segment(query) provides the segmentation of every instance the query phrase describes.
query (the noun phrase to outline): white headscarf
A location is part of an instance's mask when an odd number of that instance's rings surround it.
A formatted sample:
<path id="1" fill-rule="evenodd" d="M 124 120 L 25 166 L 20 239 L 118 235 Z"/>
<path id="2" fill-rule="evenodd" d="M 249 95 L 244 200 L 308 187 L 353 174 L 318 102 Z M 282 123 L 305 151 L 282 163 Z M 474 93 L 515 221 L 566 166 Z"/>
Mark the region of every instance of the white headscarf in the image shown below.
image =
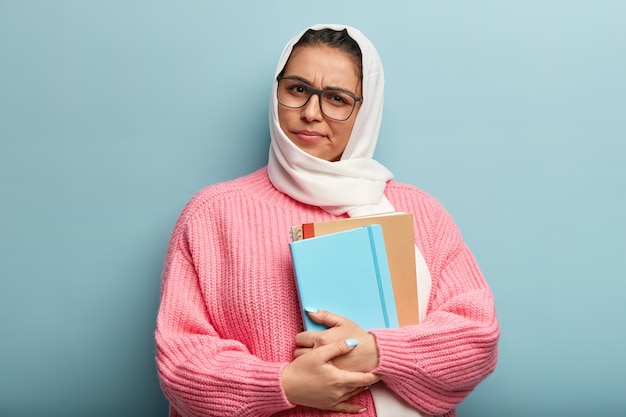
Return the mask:
<path id="1" fill-rule="evenodd" d="M 373 158 L 381 123 L 383 104 L 384 78 L 381 60 L 373 44 L 358 30 L 348 26 L 329 24 L 319 24 L 306 29 L 316 30 L 327 28 L 338 30 L 346 29 L 348 33 L 358 44 L 362 53 L 362 80 L 363 102 L 359 111 L 349 140 L 340 160 L 333 163 L 310 155 L 299 148 L 285 135 L 280 126 L 277 114 L 278 101 L 276 95 L 277 84 L 276 77 L 284 68 L 295 43 L 299 40 L 306 30 L 303 31 L 286 45 L 277 65 L 270 102 L 269 118 L 271 141 L 268 166 L 269 178 L 276 188 L 297 200 L 307 204 L 318 206 L 332 214 L 339 215 L 346 213 L 351 217 L 394 211 L 393 207 L 383 194 L 387 181 L 393 178 L 393 174 Z"/>

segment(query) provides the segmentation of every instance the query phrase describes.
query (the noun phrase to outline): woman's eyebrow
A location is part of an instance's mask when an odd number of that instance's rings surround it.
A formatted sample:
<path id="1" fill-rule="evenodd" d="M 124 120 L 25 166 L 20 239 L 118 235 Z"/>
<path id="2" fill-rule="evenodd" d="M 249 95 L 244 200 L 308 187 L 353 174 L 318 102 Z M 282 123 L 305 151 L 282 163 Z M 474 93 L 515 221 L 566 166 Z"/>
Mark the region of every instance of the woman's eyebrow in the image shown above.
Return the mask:
<path id="1" fill-rule="evenodd" d="M 351 94 L 356 96 L 356 93 L 353 92 L 347 89 L 342 87 L 332 86 L 327 86 L 321 89 L 324 90 L 331 90 L 343 92 Z M 306 79 L 300 76 L 296 75 L 285 75 L 284 77 L 286 78 L 295 79 L 300 81 L 305 84 L 306 84 L 311 87 L 314 88 L 313 83 Z"/>

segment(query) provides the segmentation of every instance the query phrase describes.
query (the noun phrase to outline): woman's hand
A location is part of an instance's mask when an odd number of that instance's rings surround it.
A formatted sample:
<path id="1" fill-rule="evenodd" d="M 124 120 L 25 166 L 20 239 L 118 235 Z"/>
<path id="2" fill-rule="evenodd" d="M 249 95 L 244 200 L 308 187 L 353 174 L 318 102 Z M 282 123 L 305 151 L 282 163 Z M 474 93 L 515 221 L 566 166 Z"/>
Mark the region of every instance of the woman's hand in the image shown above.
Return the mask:
<path id="1" fill-rule="evenodd" d="M 356 339 L 359 343 L 354 349 L 347 354 L 334 358 L 332 363 L 340 369 L 357 372 L 370 372 L 377 367 L 379 358 L 377 346 L 374 336 L 363 329 L 352 321 L 342 316 L 326 311 L 318 310 L 308 312 L 309 316 L 315 321 L 326 325 L 330 328 L 323 331 L 307 331 L 300 333 L 296 336 L 296 343 L 298 347 L 293 354 L 296 358 L 318 347 L 348 339 Z"/>
<path id="2" fill-rule="evenodd" d="M 321 409 L 341 412 L 356 413 L 364 411 L 362 407 L 346 402 L 352 397 L 369 388 L 369 386 L 377 382 L 380 378 L 374 374 L 367 372 L 351 372 L 340 369 L 334 365 L 333 361 L 344 356 L 355 349 L 356 340 L 349 339 L 334 342 L 316 349 L 311 349 L 299 356 L 284 367 L 282 375 L 282 383 L 285 394 L 291 403 Z"/>

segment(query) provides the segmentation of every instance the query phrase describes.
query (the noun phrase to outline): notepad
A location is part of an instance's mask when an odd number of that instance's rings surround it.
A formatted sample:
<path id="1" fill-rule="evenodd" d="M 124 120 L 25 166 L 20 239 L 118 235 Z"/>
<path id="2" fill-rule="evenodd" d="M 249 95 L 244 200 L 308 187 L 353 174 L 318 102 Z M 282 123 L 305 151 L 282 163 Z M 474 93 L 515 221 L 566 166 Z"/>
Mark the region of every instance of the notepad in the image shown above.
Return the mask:
<path id="1" fill-rule="evenodd" d="M 384 238 L 381 226 L 376 224 L 291 242 L 290 248 L 305 330 L 324 330 L 325 326 L 315 322 L 303 310 L 308 307 L 326 310 L 347 317 L 366 330 L 377 328 L 394 328 L 399 327 Z"/>

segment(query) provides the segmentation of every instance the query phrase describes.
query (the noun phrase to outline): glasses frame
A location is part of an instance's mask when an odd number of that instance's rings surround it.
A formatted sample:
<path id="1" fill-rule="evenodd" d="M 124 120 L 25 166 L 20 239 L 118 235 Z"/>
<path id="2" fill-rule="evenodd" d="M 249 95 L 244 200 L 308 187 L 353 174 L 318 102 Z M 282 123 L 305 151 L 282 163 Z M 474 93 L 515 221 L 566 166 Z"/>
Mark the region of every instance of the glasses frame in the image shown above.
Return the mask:
<path id="1" fill-rule="evenodd" d="M 276 79 L 278 83 L 276 93 L 278 103 L 286 108 L 297 109 L 302 108 L 307 105 L 313 95 L 317 95 L 319 99 L 318 100 L 320 110 L 324 116 L 336 121 L 345 121 L 349 119 L 353 113 L 357 103 L 363 102 L 363 98 L 354 95 L 344 90 L 332 89 L 317 89 L 311 86 L 307 83 L 298 78 L 278 76 Z M 331 93 L 336 92 L 350 96 L 354 101 L 351 111 L 346 118 L 342 119 L 335 118 L 330 116 L 325 113 L 322 107 L 322 95 L 325 93 Z M 278 91 L 279 85 L 282 80 L 290 80 L 299 82 L 306 86 L 309 90 L 311 94 L 310 94 L 305 102 L 300 106 L 294 107 L 283 104 L 278 97 Z"/>

